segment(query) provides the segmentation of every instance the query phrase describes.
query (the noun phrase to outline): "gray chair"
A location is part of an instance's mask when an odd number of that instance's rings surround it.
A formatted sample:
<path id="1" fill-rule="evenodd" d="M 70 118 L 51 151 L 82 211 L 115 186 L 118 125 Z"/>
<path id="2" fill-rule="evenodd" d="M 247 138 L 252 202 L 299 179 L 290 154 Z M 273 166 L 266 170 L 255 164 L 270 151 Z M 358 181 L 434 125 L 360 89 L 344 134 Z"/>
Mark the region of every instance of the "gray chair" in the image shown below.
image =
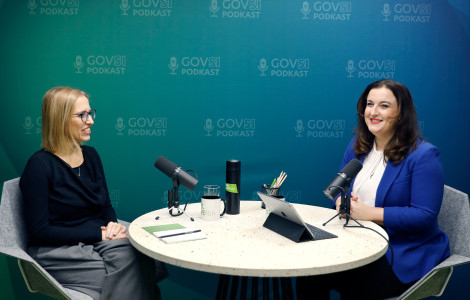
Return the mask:
<path id="1" fill-rule="evenodd" d="M 445 186 L 442 205 L 438 217 L 439 227 L 449 236 L 450 250 L 450 256 L 430 271 L 422 278 L 400 296 L 392 299 L 406 300 L 417 299 L 421 299 L 432 296 L 441 296 L 445 289 L 453 271 L 453 267 L 470 262 L 470 208 L 468 195 L 449 186 Z"/>
<path id="2" fill-rule="evenodd" d="M 59 283 L 26 252 L 27 242 L 28 238 L 25 230 L 22 212 L 22 205 L 23 205 L 21 192 L 19 186 L 19 177 L 5 182 L 4 184 L 0 206 L 0 253 L 10 256 L 18 260 L 18 264 L 28 289 L 33 293 L 38 292 L 57 299 L 92 300 L 89 295 L 73 290 L 64 287 Z M 127 226 L 127 222 L 119 221 L 119 222 Z"/>
<path id="3" fill-rule="evenodd" d="M 59 283 L 26 252 L 28 238 L 25 230 L 22 212 L 22 205 L 23 205 L 21 192 L 19 186 L 19 177 L 5 182 L 3 188 L 2 196 L 0 204 L 0 253 L 10 256 L 18 260 L 18 264 L 28 289 L 33 293 L 38 292 L 57 299 L 62 299 L 93 300 L 90 296 L 77 291 L 65 288 Z"/>

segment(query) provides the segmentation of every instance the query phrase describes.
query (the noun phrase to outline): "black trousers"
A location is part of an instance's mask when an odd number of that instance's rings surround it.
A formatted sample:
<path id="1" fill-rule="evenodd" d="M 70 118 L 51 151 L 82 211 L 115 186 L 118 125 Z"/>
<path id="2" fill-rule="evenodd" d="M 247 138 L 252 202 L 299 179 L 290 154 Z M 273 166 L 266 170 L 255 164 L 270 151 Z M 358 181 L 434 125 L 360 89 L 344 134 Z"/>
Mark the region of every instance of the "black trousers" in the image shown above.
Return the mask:
<path id="1" fill-rule="evenodd" d="M 342 300 L 357 299 L 365 300 L 366 299 L 382 299 L 397 296 L 405 291 L 415 283 L 413 282 L 406 284 L 402 283 L 394 274 L 385 256 L 378 260 L 362 267 L 342 272 L 315 276 L 298 277 L 296 280 L 296 287 L 297 297 L 299 300 L 306 299 L 330 299 L 330 290 L 335 290 L 339 292 Z"/>

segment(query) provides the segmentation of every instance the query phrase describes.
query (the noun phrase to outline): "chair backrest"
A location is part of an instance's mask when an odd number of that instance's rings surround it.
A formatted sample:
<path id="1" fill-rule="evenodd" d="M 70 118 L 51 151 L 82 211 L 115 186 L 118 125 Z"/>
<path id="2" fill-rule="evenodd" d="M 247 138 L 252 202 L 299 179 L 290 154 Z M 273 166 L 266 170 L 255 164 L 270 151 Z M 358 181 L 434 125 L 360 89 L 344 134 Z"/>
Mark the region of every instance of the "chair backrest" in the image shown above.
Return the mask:
<path id="1" fill-rule="evenodd" d="M 0 204 L 0 247 L 18 247 L 24 250 L 26 249 L 28 239 L 26 231 L 24 227 L 24 220 L 22 211 L 23 209 L 23 204 L 21 192 L 19 186 L 19 178 L 15 178 L 4 183 L 1 201 Z"/>
<path id="2" fill-rule="evenodd" d="M 460 191 L 445 185 L 444 190 L 443 200 L 438 218 L 439 226 L 449 237 L 450 251 L 451 255 L 455 254 L 464 256 L 470 258 L 470 207 L 468 195 Z"/>
<path id="3" fill-rule="evenodd" d="M 92 298 L 86 294 L 65 288 L 59 284 L 56 280 L 27 253 L 27 246 L 28 238 L 26 230 L 24 226 L 23 207 L 22 195 L 19 186 L 19 178 L 15 178 L 4 183 L 0 207 L 0 253 L 8 255 L 17 258 L 21 271 L 30 292 L 39 292 L 57 299 L 67 299 L 92 300 Z"/>

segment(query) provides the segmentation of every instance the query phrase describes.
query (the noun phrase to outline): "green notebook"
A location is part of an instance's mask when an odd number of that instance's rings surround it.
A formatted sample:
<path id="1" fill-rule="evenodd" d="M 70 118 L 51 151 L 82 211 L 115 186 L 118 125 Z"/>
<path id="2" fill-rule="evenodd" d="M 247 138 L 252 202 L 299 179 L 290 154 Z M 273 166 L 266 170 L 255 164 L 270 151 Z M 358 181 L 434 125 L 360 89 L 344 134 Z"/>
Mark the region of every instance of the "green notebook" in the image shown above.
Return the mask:
<path id="1" fill-rule="evenodd" d="M 151 234 L 152 234 L 155 232 L 165 231 L 179 229 L 184 229 L 185 227 L 179 224 L 175 223 L 173 224 L 169 224 L 152 226 L 142 227 L 145 230 Z"/>
<path id="2" fill-rule="evenodd" d="M 194 228 L 186 227 L 176 223 L 174 224 L 169 224 L 152 226 L 142 227 L 145 230 L 151 234 L 157 237 L 167 244 L 180 242 L 187 241 L 199 240 L 208 238 L 207 236 L 199 230 Z"/>

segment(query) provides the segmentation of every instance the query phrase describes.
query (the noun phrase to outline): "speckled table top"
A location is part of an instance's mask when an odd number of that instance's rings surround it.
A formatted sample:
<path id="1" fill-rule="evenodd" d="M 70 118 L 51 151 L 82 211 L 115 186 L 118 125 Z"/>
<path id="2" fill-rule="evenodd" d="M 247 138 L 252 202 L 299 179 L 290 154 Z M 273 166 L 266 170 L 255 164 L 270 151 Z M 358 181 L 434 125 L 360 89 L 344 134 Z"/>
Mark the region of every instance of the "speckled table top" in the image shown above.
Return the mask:
<path id="1" fill-rule="evenodd" d="M 343 228 L 344 219 L 335 218 L 325 226 L 321 225 L 336 214 L 335 210 L 320 207 L 298 204 L 293 204 L 304 221 L 338 236 L 337 238 L 296 243 L 264 227 L 263 224 L 267 216 L 259 201 L 241 201 L 241 209 L 238 215 L 224 215 L 219 221 L 202 221 L 200 203 L 188 204 L 186 212 L 195 219 L 193 223 L 186 215 L 173 217 L 168 214 L 166 208 L 145 214 L 133 221 L 129 227 L 129 238 L 134 247 L 145 254 L 163 262 L 185 268 L 212 273 L 243 276 L 270 277 L 287 277 L 326 274 L 354 268 L 373 262 L 382 256 L 387 250 L 387 242 L 376 233 L 370 230 L 357 228 Z M 207 235 L 207 239 L 170 244 L 165 243 L 146 231 L 141 227 L 177 223 L 184 226 L 200 229 Z M 386 232 L 379 226 L 371 222 L 361 221 L 363 225 L 373 228 L 388 238 Z M 354 221 L 350 219 L 349 224 L 354 226 Z M 161 216 L 157 222 L 155 216 Z"/>

